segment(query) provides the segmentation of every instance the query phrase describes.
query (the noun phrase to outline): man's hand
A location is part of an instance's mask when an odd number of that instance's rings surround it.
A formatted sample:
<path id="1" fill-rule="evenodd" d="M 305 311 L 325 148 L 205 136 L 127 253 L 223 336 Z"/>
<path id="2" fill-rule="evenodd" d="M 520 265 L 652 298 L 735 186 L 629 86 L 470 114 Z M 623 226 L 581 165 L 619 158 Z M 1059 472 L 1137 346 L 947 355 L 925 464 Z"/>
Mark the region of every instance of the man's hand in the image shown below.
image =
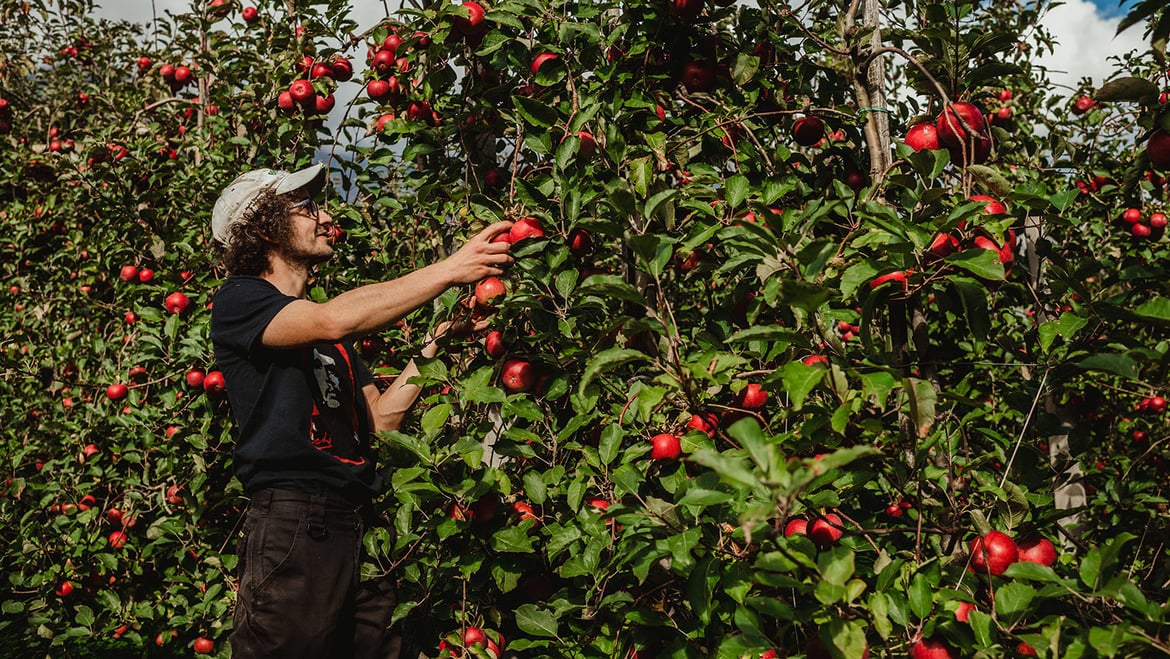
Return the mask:
<path id="1" fill-rule="evenodd" d="M 492 224 L 470 239 L 456 252 L 442 262 L 442 266 L 447 270 L 449 279 L 452 284 L 461 284 L 472 283 L 489 276 L 502 274 L 504 267 L 512 263 L 513 259 L 509 253 L 510 244 L 503 242 L 491 242 L 495 236 L 508 230 L 513 225 L 509 220 Z"/>

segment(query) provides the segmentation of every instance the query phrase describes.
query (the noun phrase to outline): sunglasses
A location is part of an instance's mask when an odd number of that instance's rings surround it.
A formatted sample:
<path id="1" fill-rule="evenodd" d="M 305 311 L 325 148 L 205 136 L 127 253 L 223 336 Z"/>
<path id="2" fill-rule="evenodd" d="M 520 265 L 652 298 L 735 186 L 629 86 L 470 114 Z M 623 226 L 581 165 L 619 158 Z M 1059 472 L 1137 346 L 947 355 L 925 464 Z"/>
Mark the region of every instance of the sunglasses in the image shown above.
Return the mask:
<path id="1" fill-rule="evenodd" d="M 290 211 L 303 208 L 309 215 L 315 219 L 319 219 L 319 207 L 316 201 L 310 197 L 288 206 Z"/>

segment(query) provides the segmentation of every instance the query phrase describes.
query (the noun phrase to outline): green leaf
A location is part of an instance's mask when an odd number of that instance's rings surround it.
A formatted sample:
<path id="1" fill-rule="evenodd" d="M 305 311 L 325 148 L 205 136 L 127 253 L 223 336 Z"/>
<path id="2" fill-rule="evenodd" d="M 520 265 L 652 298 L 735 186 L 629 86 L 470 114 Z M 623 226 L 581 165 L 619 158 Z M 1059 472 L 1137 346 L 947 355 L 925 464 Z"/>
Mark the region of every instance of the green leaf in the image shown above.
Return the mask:
<path id="1" fill-rule="evenodd" d="M 907 378 L 904 387 L 909 397 L 910 414 L 920 439 L 928 436 L 935 419 L 935 407 L 937 399 L 937 395 L 930 381 L 916 378 Z"/>
<path id="2" fill-rule="evenodd" d="M 1166 322 L 1170 322 L 1170 298 L 1158 297 L 1141 304 L 1134 312 L 1137 315 L 1149 319 Z"/>
<path id="3" fill-rule="evenodd" d="M 551 612 L 541 609 L 533 604 L 523 604 L 515 610 L 515 622 L 520 629 L 527 634 L 540 637 L 557 638 L 558 620 Z"/>
<path id="4" fill-rule="evenodd" d="M 783 372 L 783 383 L 793 409 L 799 411 L 808 395 L 824 378 L 828 370 L 817 364 L 807 365 L 800 361 L 792 361 L 785 365 Z"/>
<path id="5" fill-rule="evenodd" d="M 421 422 L 421 426 L 424 433 L 429 436 L 435 436 L 445 425 L 450 416 L 452 409 L 450 404 L 442 403 L 434 406 L 429 409 L 422 415 Z"/>
<path id="6" fill-rule="evenodd" d="M 622 348 L 612 348 L 601 352 L 588 362 L 584 371 L 578 390 L 581 396 L 592 381 L 604 373 L 610 371 L 623 365 L 641 361 L 646 362 L 651 361 L 643 352 Z"/>
<path id="7" fill-rule="evenodd" d="M 1001 621 L 1016 618 L 1025 614 L 1028 610 L 1037 593 L 1036 589 L 1029 585 L 1018 582 L 1010 582 L 996 589 L 995 598 L 996 613 Z"/>
<path id="8" fill-rule="evenodd" d="M 1058 319 L 1046 322 L 1038 328 L 1041 350 L 1047 353 L 1055 337 L 1059 336 L 1068 340 L 1088 323 L 1087 319 L 1081 317 L 1071 312 L 1065 312 Z"/>
<path id="9" fill-rule="evenodd" d="M 1075 364 L 1086 371 L 1102 371 L 1112 373 L 1130 379 L 1137 380 L 1140 376 L 1139 367 L 1136 361 L 1127 355 L 1118 353 L 1100 353 L 1082 359 Z"/>
<path id="10" fill-rule="evenodd" d="M 750 189 L 750 185 L 746 176 L 740 175 L 731 176 L 727 181 L 727 186 L 726 199 L 728 206 L 732 209 L 738 209 L 748 196 Z"/>
<path id="11" fill-rule="evenodd" d="M 855 572 L 854 557 L 853 551 L 847 547 L 837 546 L 818 555 L 818 566 L 822 579 L 832 584 L 843 586 L 852 578 Z"/>
<path id="12" fill-rule="evenodd" d="M 945 258 L 946 262 L 970 273 L 975 276 L 985 280 L 1000 281 L 1005 278 L 1005 272 L 997 252 L 987 249 L 964 249 Z"/>
<path id="13" fill-rule="evenodd" d="M 931 613 L 933 606 L 933 588 L 927 576 L 920 572 L 915 575 L 911 582 L 908 594 L 908 600 L 911 610 L 918 619 L 927 619 Z"/>
<path id="14" fill-rule="evenodd" d="M 529 125 L 540 128 L 547 128 L 555 124 L 558 119 L 557 112 L 552 108 L 532 99 L 518 95 L 512 95 L 512 100 L 516 105 L 517 110 Z"/>
<path id="15" fill-rule="evenodd" d="M 963 306 L 963 317 L 974 338 L 981 342 L 986 341 L 989 335 L 991 327 L 987 289 L 985 285 L 975 279 L 963 276 L 951 275 L 949 279 L 954 287 Z"/>
<path id="16" fill-rule="evenodd" d="M 587 278 L 577 290 L 577 295 L 597 295 L 627 301 L 646 306 L 646 300 L 635 287 L 616 275 L 594 275 Z"/>
<path id="17" fill-rule="evenodd" d="M 805 348 L 810 347 L 808 339 L 801 334 L 777 325 L 768 325 L 766 326 L 754 326 L 735 332 L 724 341 L 728 343 L 738 343 L 752 341 L 761 341 L 769 343 L 780 349 L 784 349 L 793 343 Z"/>
<path id="18" fill-rule="evenodd" d="M 491 545 L 494 550 L 507 553 L 534 553 L 533 538 L 528 534 L 532 523 L 527 520 L 514 526 L 509 526 L 502 529 L 493 534 Z"/>

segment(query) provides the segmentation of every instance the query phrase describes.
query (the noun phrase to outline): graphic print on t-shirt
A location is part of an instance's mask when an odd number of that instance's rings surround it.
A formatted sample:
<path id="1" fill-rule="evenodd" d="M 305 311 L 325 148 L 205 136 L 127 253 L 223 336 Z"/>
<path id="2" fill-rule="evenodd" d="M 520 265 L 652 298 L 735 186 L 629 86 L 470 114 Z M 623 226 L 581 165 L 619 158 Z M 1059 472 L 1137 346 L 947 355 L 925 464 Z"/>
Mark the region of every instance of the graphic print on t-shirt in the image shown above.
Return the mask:
<path id="1" fill-rule="evenodd" d="M 343 346 L 339 344 L 312 347 L 313 396 L 314 400 L 310 425 L 310 440 L 316 448 L 347 464 L 360 465 L 365 463 L 357 418 L 356 386 L 353 373 Z"/>

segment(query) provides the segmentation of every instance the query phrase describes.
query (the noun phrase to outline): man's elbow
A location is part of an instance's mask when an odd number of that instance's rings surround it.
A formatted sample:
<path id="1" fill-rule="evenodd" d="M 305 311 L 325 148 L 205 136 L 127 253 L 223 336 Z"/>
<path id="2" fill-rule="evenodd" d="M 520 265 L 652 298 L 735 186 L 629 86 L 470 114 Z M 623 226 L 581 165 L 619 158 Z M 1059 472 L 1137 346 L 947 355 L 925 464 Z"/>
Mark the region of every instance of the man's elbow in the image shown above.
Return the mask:
<path id="1" fill-rule="evenodd" d="M 374 424 L 374 431 L 379 432 L 396 431 L 400 429 L 406 415 L 400 414 L 393 414 L 375 415 Z"/>

